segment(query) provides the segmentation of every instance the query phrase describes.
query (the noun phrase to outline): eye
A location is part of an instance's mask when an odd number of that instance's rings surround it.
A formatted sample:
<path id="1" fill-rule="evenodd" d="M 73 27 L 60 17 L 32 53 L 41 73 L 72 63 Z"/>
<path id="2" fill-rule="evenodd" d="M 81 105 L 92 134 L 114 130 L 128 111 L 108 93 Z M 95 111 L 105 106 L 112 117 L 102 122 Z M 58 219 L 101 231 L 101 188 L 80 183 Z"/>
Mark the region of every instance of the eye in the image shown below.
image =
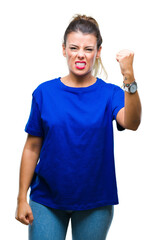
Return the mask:
<path id="1" fill-rule="evenodd" d="M 70 47 L 71 50 L 76 50 L 78 48 L 74 47 Z"/>
<path id="2" fill-rule="evenodd" d="M 87 48 L 86 50 L 90 52 L 94 50 L 93 49 Z"/>

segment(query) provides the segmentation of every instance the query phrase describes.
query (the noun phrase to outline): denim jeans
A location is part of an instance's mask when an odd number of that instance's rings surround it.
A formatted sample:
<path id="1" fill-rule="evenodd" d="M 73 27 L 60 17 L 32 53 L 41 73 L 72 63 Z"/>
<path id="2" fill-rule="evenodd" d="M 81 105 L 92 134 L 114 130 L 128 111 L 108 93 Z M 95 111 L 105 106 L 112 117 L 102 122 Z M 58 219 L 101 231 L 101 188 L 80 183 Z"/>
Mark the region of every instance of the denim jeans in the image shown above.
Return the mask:
<path id="1" fill-rule="evenodd" d="M 75 211 L 77 210 L 63 210 L 51 208 L 35 202 L 30 199 L 29 203 L 33 213 L 34 219 L 33 224 L 28 226 L 28 230 L 29 240 L 65 240 L 69 222 L 71 218 L 72 240 L 105 240 L 113 218 L 114 206 L 112 205 L 105 206 L 87 210 Z"/>

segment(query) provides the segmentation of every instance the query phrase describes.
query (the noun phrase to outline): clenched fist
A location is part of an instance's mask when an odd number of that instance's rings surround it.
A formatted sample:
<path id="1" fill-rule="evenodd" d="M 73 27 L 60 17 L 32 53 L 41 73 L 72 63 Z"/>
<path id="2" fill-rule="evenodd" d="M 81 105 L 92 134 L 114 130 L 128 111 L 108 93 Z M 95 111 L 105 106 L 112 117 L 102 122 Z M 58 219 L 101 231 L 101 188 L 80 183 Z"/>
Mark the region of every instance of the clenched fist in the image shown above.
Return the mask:
<path id="1" fill-rule="evenodd" d="M 15 218 L 22 223 L 26 225 L 27 225 L 31 224 L 31 226 L 34 219 L 32 211 L 30 205 L 25 201 L 20 201 L 17 206 L 16 212 L 15 214 Z"/>
<path id="2" fill-rule="evenodd" d="M 122 75 L 127 77 L 128 76 L 132 76 L 134 75 L 133 70 L 133 64 L 134 52 L 126 49 L 119 51 L 116 55 L 116 60 L 119 62 Z"/>

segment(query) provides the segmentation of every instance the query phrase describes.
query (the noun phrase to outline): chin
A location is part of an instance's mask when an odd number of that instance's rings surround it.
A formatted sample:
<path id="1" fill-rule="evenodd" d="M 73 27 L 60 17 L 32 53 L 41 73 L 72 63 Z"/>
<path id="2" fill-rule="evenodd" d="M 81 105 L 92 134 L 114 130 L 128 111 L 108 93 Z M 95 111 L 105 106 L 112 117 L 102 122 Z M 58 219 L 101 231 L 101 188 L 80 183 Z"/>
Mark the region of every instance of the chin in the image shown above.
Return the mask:
<path id="1" fill-rule="evenodd" d="M 76 76 L 80 76 L 81 77 L 82 76 L 83 78 L 83 76 L 91 74 L 92 71 L 76 70 L 78 71 L 74 70 L 76 71 L 71 71 L 70 69 L 70 73 L 71 73 Z"/>

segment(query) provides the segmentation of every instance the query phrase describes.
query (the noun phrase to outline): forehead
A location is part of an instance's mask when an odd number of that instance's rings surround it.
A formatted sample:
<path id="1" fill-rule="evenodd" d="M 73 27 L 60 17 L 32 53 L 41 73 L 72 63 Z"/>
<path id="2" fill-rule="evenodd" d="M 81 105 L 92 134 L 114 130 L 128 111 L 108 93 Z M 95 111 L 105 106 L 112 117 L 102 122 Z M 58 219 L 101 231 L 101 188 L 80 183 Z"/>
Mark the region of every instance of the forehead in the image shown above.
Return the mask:
<path id="1" fill-rule="evenodd" d="M 97 40 L 95 36 L 96 35 L 90 34 L 85 34 L 81 32 L 72 32 L 68 34 L 67 37 L 67 44 L 74 44 L 79 46 L 82 45 L 89 45 L 87 46 L 91 45 L 95 46 L 97 44 Z"/>

